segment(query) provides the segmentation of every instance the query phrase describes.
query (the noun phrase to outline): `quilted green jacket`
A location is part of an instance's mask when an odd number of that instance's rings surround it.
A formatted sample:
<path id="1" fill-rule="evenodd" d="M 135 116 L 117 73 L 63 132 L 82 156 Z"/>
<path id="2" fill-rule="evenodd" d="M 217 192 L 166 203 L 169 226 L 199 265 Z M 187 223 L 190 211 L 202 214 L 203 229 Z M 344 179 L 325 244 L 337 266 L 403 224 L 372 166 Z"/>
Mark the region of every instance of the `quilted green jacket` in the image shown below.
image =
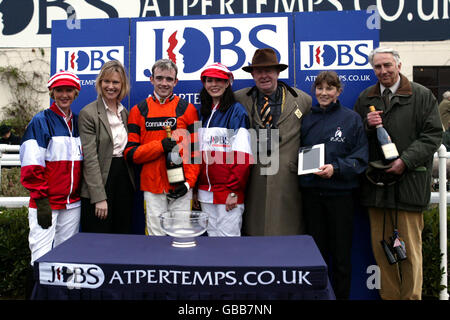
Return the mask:
<path id="1" fill-rule="evenodd" d="M 427 208 L 430 198 L 431 172 L 433 156 L 441 144 L 443 131 L 440 119 L 437 101 L 430 90 L 419 84 L 410 81 L 400 73 L 401 79 L 399 88 L 391 100 L 389 109 L 385 110 L 380 91 L 379 83 L 368 88 L 361 93 L 354 107 L 355 112 L 359 113 L 365 123 L 369 144 L 369 162 L 381 159 L 375 129 L 367 126 L 367 114 L 371 105 L 375 106 L 377 110 L 383 110 L 382 117 L 384 126 L 390 135 L 397 148 L 399 153 L 407 168 L 397 184 L 388 187 L 373 185 L 364 176 L 361 193 L 361 202 L 363 206 L 383 208 L 396 208 L 400 210 L 420 212 Z"/>

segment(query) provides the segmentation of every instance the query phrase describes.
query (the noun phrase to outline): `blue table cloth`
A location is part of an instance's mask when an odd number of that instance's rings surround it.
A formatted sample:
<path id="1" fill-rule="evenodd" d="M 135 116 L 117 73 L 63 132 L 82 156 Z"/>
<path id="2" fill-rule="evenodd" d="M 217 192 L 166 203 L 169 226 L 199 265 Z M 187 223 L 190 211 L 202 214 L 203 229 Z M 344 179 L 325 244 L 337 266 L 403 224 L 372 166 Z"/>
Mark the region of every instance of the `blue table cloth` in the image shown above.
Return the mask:
<path id="1" fill-rule="evenodd" d="M 79 233 L 52 250 L 35 262 L 35 277 L 37 281 L 32 298 L 37 299 L 178 299 L 186 300 L 233 299 L 243 300 L 302 299 L 335 299 L 334 294 L 328 281 L 327 267 L 311 236 L 235 237 L 197 237 L 197 246 L 190 248 L 178 248 L 171 246 L 172 237 L 153 237 L 138 235 L 126 235 Z"/>

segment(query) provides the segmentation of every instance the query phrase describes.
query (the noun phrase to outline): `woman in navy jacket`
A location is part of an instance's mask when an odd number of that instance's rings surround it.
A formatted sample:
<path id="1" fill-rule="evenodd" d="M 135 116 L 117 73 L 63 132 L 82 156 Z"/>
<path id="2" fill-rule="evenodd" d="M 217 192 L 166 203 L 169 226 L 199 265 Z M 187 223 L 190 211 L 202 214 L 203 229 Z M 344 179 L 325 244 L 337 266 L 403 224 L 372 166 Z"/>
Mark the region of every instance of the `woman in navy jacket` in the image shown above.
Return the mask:
<path id="1" fill-rule="evenodd" d="M 361 119 L 354 111 L 340 105 L 338 98 L 342 90 L 339 76 L 333 71 L 320 72 L 315 81 L 314 88 L 318 104 L 312 107 L 311 112 L 304 117 L 301 129 L 301 136 L 302 146 L 311 146 L 323 143 L 325 147 L 325 164 L 319 168 L 320 172 L 299 176 L 303 197 L 303 211 L 305 216 L 306 228 L 307 233 L 312 235 L 328 266 L 332 266 L 330 273 L 335 294 L 338 299 L 348 299 L 351 281 L 351 256 L 353 213 L 353 193 L 359 185 L 359 176 L 366 169 L 368 161 L 368 146 L 367 139 Z"/>

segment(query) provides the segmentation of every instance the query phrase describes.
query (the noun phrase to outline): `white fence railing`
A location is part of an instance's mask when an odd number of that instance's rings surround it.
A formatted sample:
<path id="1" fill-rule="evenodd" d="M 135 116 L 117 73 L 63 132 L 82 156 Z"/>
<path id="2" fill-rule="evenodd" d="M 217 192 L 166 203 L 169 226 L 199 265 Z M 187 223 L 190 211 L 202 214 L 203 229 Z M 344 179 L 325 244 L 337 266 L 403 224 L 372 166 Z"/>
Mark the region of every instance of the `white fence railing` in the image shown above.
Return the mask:
<path id="1" fill-rule="evenodd" d="M 0 144 L 0 187 L 1 185 L 1 168 L 4 166 L 20 166 L 20 158 L 19 154 L 20 146 L 16 145 L 12 145 Z M 0 206 L 10 208 L 19 208 L 23 206 L 28 206 L 29 201 L 29 197 L 0 197 Z M 10 153 L 4 153 L 8 151 Z"/>
<path id="2" fill-rule="evenodd" d="M 448 272 L 447 263 L 448 259 L 447 248 L 447 205 L 450 193 L 447 192 L 447 158 L 450 158 L 450 153 L 448 153 L 445 146 L 442 144 L 435 155 L 439 158 L 439 192 L 432 192 L 430 201 L 433 203 L 439 203 L 439 207 L 440 251 L 443 254 L 440 267 L 444 270 L 444 272 L 441 278 L 441 285 L 446 287 L 440 291 L 440 300 L 449 300 L 448 287 Z"/>
<path id="3" fill-rule="evenodd" d="M 430 196 L 430 203 L 439 203 L 439 214 L 440 236 L 440 250 L 443 255 L 441 262 L 441 270 L 443 269 L 444 273 L 441 279 L 441 285 L 446 286 L 440 293 L 440 300 L 449 300 L 449 297 L 447 289 L 448 283 L 448 277 L 447 262 L 448 258 L 447 251 L 447 204 L 450 203 L 450 192 L 447 192 L 447 168 L 446 166 L 447 158 L 450 158 L 450 152 L 447 151 L 444 145 L 442 144 L 434 156 L 435 158 L 439 158 L 439 192 L 432 192 Z M 2 166 L 20 166 L 20 161 L 19 154 L 20 146 L 12 145 L 4 145 L 0 144 L 0 173 Z M 0 197 L 0 206 L 12 208 L 27 206 L 29 201 L 29 197 Z M 3 153 L 5 152 L 15 152 L 13 153 Z M 0 175 L 0 184 L 1 182 L 1 173 Z"/>
<path id="4" fill-rule="evenodd" d="M 20 166 L 20 159 L 19 155 L 20 147 L 19 145 L 12 145 L 0 144 L 0 168 L 1 170 L 1 166 Z"/>

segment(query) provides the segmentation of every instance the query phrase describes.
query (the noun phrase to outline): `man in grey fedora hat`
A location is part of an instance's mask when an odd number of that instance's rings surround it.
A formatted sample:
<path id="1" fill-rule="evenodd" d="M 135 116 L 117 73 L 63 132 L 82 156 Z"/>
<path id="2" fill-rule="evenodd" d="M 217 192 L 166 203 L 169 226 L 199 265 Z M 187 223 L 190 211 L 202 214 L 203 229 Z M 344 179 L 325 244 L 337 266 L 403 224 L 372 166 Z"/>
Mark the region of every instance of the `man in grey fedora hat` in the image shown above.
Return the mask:
<path id="1" fill-rule="evenodd" d="M 255 83 L 254 87 L 241 89 L 235 93 L 237 100 L 245 106 L 250 118 L 250 127 L 254 129 L 258 152 L 254 153 L 255 163 L 252 168 L 248 185 L 243 220 L 243 234 L 253 236 L 286 235 L 302 234 L 304 230 L 301 211 L 301 195 L 298 184 L 298 153 L 300 145 L 300 129 L 303 115 L 310 111 L 312 100 L 306 93 L 283 82 L 278 80 L 280 72 L 289 67 L 285 64 L 280 64 L 276 52 L 270 48 L 256 49 L 252 60 L 252 64 L 241 68 L 245 71 L 251 73 Z M 254 146 L 256 141 L 251 141 Z"/>

